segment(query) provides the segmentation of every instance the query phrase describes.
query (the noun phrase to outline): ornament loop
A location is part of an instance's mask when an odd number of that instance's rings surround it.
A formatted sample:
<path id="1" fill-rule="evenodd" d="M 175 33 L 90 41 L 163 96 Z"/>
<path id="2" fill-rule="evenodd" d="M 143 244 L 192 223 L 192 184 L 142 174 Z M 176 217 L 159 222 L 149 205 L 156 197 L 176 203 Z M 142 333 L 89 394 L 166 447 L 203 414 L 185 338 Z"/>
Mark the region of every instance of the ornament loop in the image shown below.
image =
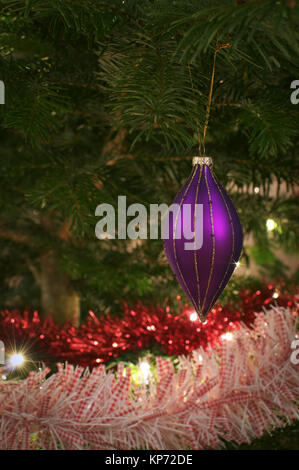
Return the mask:
<path id="1" fill-rule="evenodd" d="M 213 165 L 213 161 L 211 157 L 205 156 L 195 156 L 197 157 L 193 157 L 192 161 L 192 165 L 206 165 L 210 167 L 214 166 Z"/>

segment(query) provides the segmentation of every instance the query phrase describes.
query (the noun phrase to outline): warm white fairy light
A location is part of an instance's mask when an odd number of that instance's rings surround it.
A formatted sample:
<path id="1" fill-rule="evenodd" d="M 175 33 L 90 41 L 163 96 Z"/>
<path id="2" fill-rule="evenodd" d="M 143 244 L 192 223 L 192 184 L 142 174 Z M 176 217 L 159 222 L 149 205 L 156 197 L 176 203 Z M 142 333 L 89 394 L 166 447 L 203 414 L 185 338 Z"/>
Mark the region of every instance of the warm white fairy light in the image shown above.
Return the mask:
<path id="1" fill-rule="evenodd" d="M 191 319 L 189 320 L 193 322 L 198 320 L 198 316 L 196 312 L 192 312 L 189 317 Z"/>
<path id="2" fill-rule="evenodd" d="M 259 187 L 254 187 L 254 191 L 257 195 L 260 191 Z"/>
<path id="3" fill-rule="evenodd" d="M 13 367 L 11 368 L 16 368 L 22 366 L 25 360 L 24 356 L 20 353 L 15 353 L 11 355 L 8 361 L 9 366 Z"/>
<path id="4" fill-rule="evenodd" d="M 140 385 L 144 384 L 148 385 L 150 381 L 150 377 L 152 376 L 150 363 L 145 359 L 142 359 L 135 367 L 132 363 L 131 370 L 131 376 L 133 381 L 136 385 Z"/>
<path id="5" fill-rule="evenodd" d="M 267 231 L 271 232 L 272 231 L 277 227 L 277 224 L 273 219 L 269 218 L 268 220 L 267 218 L 266 225 Z"/>
<path id="6" fill-rule="evenodd" d="M 150 364 L 146 361 L 142 361 L 139 366 L 143 377 L 144 382 L 148 383 L 148 379 L 150 374 Z"/>
<path id="7" fill-rule="evenodd" d="M 277 298 L 279 297 L 279 293 L 278 292 L 274 292 L 272 296 L 272 298 L 276 299 Z"/>
<path id="8" fill-rule="evenodd" d="M 222 333 L 221 338 L 228 341 L 232 341 L 233 339 L 233 334 L 231 332 L 227 332 L 223 334 Z"/>
<path id="9" fill-rule="evenodd" d="M 198 357 L 198 363 L 201 364 L 203 363 L 203 358 L 201 354 L 199 352 Z"/>

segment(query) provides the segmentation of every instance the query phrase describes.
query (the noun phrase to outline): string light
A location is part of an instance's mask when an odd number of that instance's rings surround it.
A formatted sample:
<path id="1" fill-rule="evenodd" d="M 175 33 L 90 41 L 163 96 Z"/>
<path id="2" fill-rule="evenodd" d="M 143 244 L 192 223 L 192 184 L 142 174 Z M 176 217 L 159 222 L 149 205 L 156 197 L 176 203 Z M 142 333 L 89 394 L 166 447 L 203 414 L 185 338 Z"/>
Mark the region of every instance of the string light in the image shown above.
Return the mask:
<path id="1" fill-rule="evenodd" d="M 134 383 L 138 385 L 145 384 L 149 384 L 149 379 L 151 375 L 151 370 L 150 363 L 145 359 L 144 359 L 140 361 L 138 365 L 130 364 L 131 374 L 132 379 Z"/>
<path id="2" fill-rule="evenodd" d="M 144 382 L 147 383 L 150 375 L 150 364 L 146 361 L 142 361 L 139 366 L 143 377 Z"/>
<path id="3" fill-rule="evenodd" d="M 192 312 L 190 315 L 190 321 L 191 321 L 193 322 L 198 320 L 198 316 L 196 312 Z"/>
<path id="4" fill-rule="evenodd" d="M 223 333 L 225 334 L 221 335 L 221 338 L 228 341 L 232 341 L 233 339 L 233 334 L 230 332 L 226 332 L 228 333 Z"/>
<path id="5" fill-rule="evenodd" d="M 20 353 L 15 353 L 11 355 L 8 362 L 9 364 L 12 368 L 16 368 L 22 366 L 25 361 L 24 356 Z"/>
<path id="6" fill-rule="evenodd" d="M 274 292 L 272 296 L 274 299 L 278 298 L 279 296 L 278 292 Z"/>
<path id="7" fill-rule="evenodd" d="M 254 193 L 258 194 L 260 191 L 259 187 L 254 187 Z"/>
<path id="8" fill-rule="evenodd" d="M 272 231 L 277 227 L 277 223 L 272 219 L 268 218 L 270 219 L 267 219 L 266 224 L 267 231 L 271 232 Z"/>

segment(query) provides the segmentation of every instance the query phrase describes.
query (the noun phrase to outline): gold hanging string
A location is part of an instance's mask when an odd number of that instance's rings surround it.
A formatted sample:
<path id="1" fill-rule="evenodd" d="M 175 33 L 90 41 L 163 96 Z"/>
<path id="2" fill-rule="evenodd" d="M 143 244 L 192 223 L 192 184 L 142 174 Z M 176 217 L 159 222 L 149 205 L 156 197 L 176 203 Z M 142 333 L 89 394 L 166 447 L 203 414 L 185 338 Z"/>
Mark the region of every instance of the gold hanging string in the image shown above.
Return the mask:
<path id="1" fill-rule="evenodd" d="M 221 50 L 227 48 L 228 48 L 232 45 L 230 43 L 220 44 L 217 43 L 216 46 L 214 53 L 213 62 L 212 76 L 211 77 L 209 95 L 208 101 L 206 109 L 206 114 L 204 127 L 203 132 L 202 143 L 203 151 L 203 155 L 205 155 L 205 142 L 207 131 L 209 121 L 212 98 L 214 81 L 215 74 L 215 70 L 217 53 Z"/>
<path id="2" fill-rule="evenodd" d="M 198 139 L 198 144 L 199 154 L 201 154 L 201 150 L 202 146 L 201 142 L 200 127 L 199 118 L 197 121 L 196 127 L 196 131 Z M 190 80 L 192 88 L 193 93 L 194 95 L 194 91 L 195 91 L 193 82 L 191 69 L 190 64 L 189 62 L 188 64 L 188 68 Z"/>
<path id="3" fill-rule="evenodd" d="M 231 43 L 219 44 L 217 42 L 213 58 L 213 65 L 211 78 L 210 85 L 209 95 L 207 104 L 206 109 L 205 121 L 203 131 L 203 135 L 201 139 L 199 122 L 197 120 L 197 132 L 199 147 L 198 145 L 199 151 L 199 155 L 205 156 L 205 143 L 207 132 L 210 114 L 213 91 L 215 73 L 216 61 L 217 54 L 220 50 L 231 47 Z M 190 65 L 188 62 L 188 67 L 191 85 L 194 93 L 194 87 Z"/>

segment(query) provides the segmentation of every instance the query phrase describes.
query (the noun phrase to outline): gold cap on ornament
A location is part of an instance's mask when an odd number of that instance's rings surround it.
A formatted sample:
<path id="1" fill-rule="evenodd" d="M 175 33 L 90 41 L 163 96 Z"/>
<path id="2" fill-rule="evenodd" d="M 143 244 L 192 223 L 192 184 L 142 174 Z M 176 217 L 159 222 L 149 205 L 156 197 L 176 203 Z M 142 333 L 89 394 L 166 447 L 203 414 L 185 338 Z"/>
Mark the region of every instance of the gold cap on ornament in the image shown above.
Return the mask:
<path id="1" fill-rule="evenodd" d="M 214 164 L 213 163 L 212 157 L 206 156 L 194 156 L 192 160 L 192 165 L 206 165 L 210 167 Z"/>

